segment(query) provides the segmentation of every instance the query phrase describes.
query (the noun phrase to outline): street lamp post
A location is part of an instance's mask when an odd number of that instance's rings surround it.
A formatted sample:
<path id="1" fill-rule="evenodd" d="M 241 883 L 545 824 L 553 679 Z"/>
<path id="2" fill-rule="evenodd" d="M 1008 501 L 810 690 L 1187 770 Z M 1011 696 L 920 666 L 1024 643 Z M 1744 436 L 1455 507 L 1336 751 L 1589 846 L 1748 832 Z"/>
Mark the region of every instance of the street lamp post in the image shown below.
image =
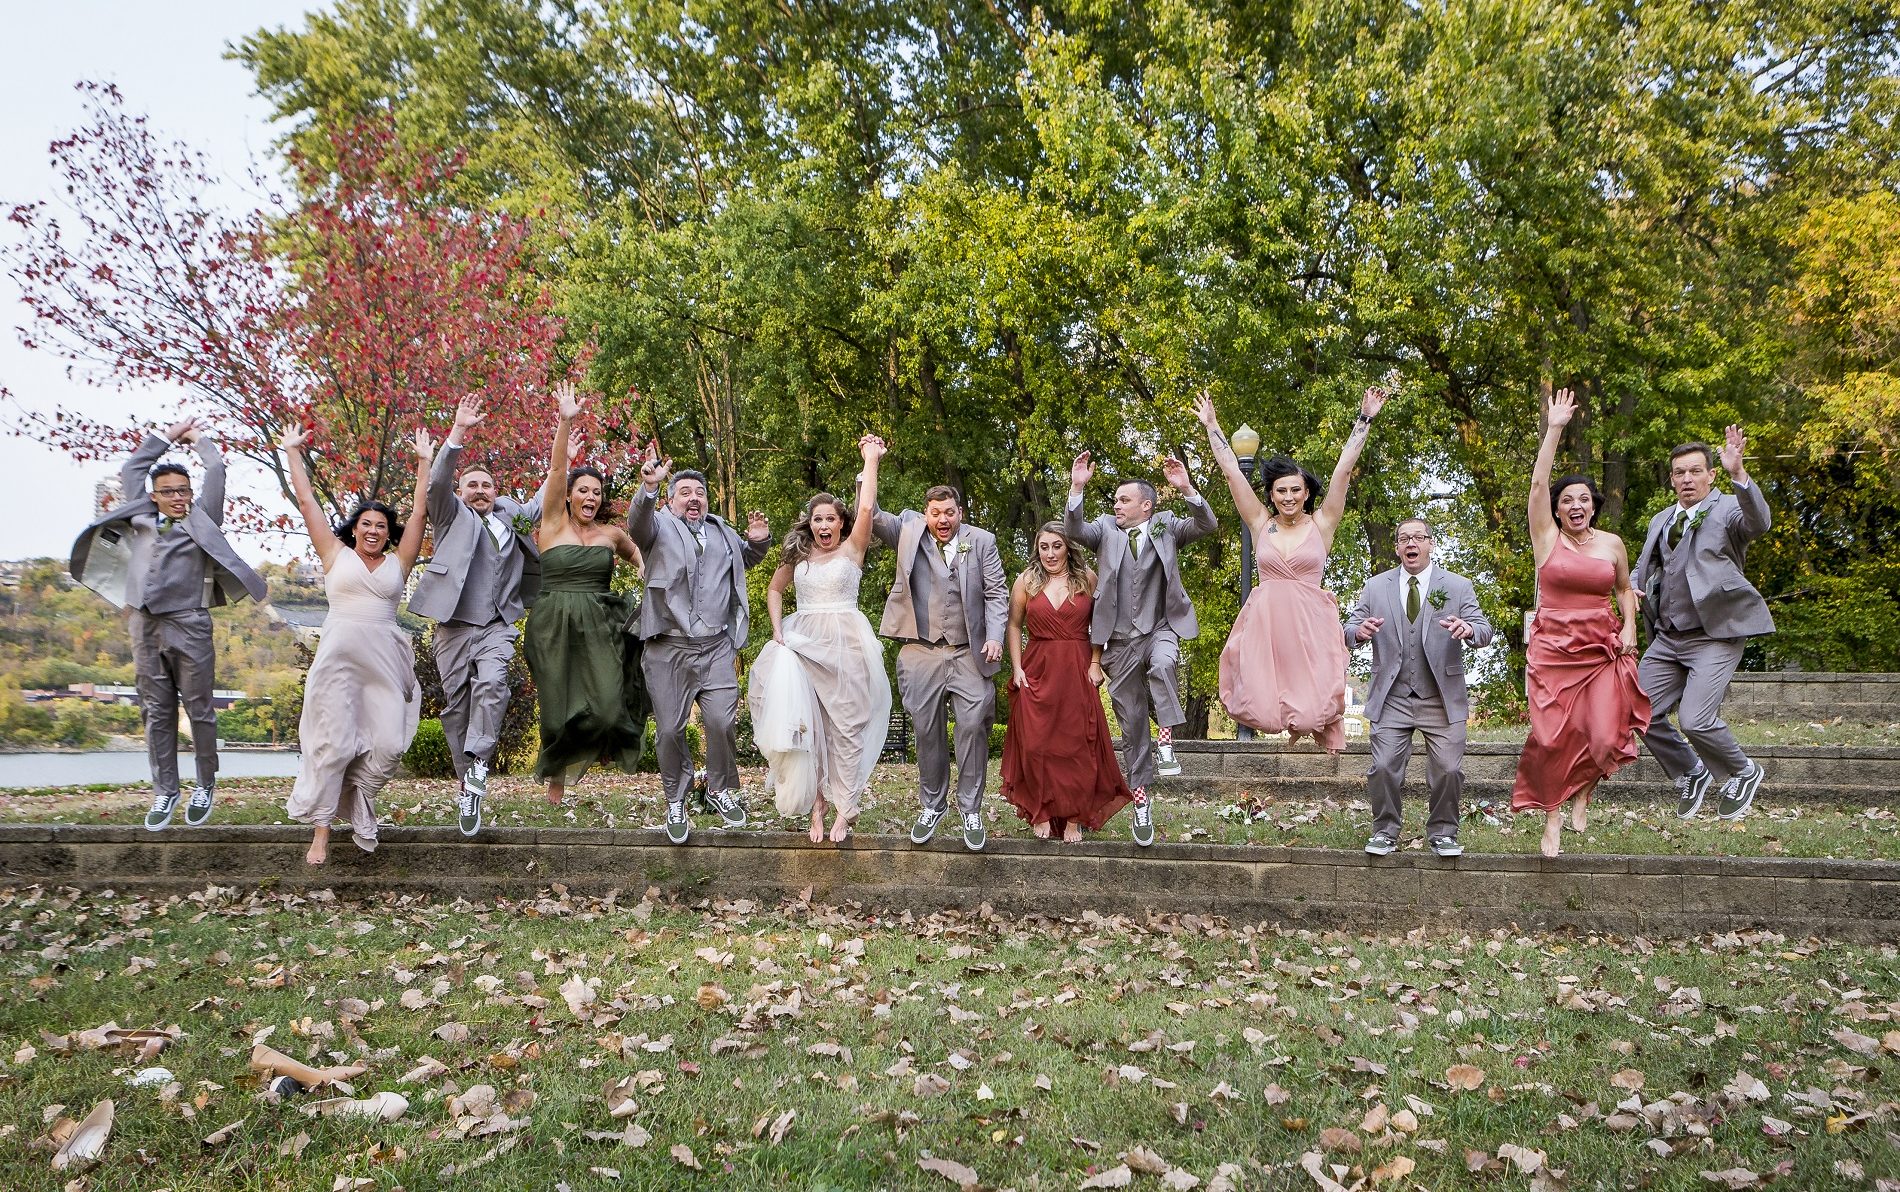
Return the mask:
<path id="1" fill-rule="evenodd" d="M 1259 434 L 1243 422 L 1230 436 L 1230 444 L 1237 457 L 1240 468 L 1251 490 L 1253 483 L 1253 477 L 1260 440 Z M 1239 582 L 1240 608 L 1244 607 L 1253 587 L 1255 559 L 1251 528 L 1243 518 L 1241 525 L 1241 550 L 1243 557 L 1241 561 Z M 1254 729 L 1245 725 L 1237 725 L 1237 739 L 1246 741 L 1254 739 Z"/>

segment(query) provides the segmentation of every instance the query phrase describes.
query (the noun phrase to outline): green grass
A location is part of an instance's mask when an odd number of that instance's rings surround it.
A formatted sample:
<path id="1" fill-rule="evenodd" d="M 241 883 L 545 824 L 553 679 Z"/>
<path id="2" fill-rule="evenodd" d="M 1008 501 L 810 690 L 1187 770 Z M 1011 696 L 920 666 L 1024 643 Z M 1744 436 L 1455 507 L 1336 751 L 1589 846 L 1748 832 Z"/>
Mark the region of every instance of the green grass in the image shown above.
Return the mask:
<path id="1" fill-rule="evenodd" d="M 380 1188 L 951 1188 L 917 1164 L 927 1154 L 969 1165 L 986 1187 L 1073 1188 L 1139 1145 L 1209 1184 L 1224 1163 L 1238 1188 L 1315 1188 L 1298 1164 L 1328 1129 L 1351 1129 L 1361 1151 L 1330 1156 L 1363 1174 L 1402 1156 L 1417 1168 L 1394 1188 L 1526 1188 L 1526 1177 L 1467 1172 L 1467 1150 L 1542 1149 L 1574 1188 L 1708 1189 L 1700 1171 L 1786 1169 L 1777 1187 L 1840 1187 L 1900 1176 L 1893 1107 L 1900 1081 L 1889 1017 L 1900 994 L 1896 950 L 1730 936 L 1672 945 L 1580 937 L 1414 933 L 1385 937 L 1230 928 L 1210 920 L 1137 917 L 1066 922 L 971 915 L 891 916 L 797 904 L 602 902 L 547 895 L 518 903 L 444 904 L 391 896 L 367 904 L 223 890 L 163 900 L 21 890 L 0 892 L 6 982 L 0 1001 L 0 1171 L 18 1188 L 60 1187 L 38 1139 L 51 1104 L 78 1118 L 100 1097 L 118 1101 L 117 1127 L 91 1188 L 328 1189 L 339 1173 Z M 269 1028 L 271 1045 L 304 1059 L 368 1061 L 357 1095 L 401 1089 L 412 1107 L 390 1125 L 317 1120 L 261 1098 L 245 1067 L 252 1037 Z M 187 1035 L 154 1059 L 175 1074 L 176 1095 L 126 1086 L 132 1057 L 84 1050 L 64 1057 L 45 1039 L 111 1021 L 130 1028 L 180 1024 Z M 445 1098 L 480 1083 L 513 1094 L 518 1128 L 486 1138 L 457 1137 Z M 640 1148 L 587 1139 L 586 1132 L 614 1130 L 603 1089 L 650 1071 L 633 1119 L 652 1139 Z M 1640 1101 L 1668 1120 L 1612 1130 L 1620 1070 L 1641 1075 Z M 1364 1131 L 1368 1111 L 1407 1109 L 1409 1096 L 1431 1107 L 1410 1131 Z M 574 978 L 596 986 L 593 1022 L 578 1022 L 559 989 Z M 446 1075 L 404 1087 L 396 1081 L 426 1054 L 448 1066 Z M 1485 1074 L 1475 1092 L 1448 1088 L 1446 1069 L 1465 1063 Z M 511 1138 L 514 1148 L 460 1177 L 442 1175 Z M 1726 1092 L 1740 1070 L 1765 1085 L 1765 1101 Z M 245 1124 L 220 1148 L 199 1140 L 239 1118 Z M 687 1145 L 704 1170 L 689 1172 L 668 1152 Z M 453 1043 L 430 1033 L 453 1021 L 469 1032 Z M 1866 1180 L 1838 1178 L 1836 1163 L 1858 1164 Z M 310 1139 L 297 1159 L 279 1152 L 302 1133 Z M 776 1145 L 768 1123 L 796 1111 Z"/>
<path id="2" fill-rule="evenodd" d="M 1566 831 L 1566 851 L 1640 855 L 1825 857 L 1900 860 L 1900 838 L 1894 812 L 1888 808 L 1761 803 L 1743 820 L 1727 824 L 1708 814 L 1687 822 L 1676 819 L 1671 804 L 1606 795 L 1593 805 L 1591 829 L 1581 838 Z M 1158 829 L 1165 840 L 1224 844 L 1359 849 L 1371 826 L 1364 799 L 1281 799 L 1267 782 L 1249 791 L 1218 793 L 1196 788 L 1190 779 L 1163 782 L 1156 795 Z M 657 777 L 596 774 L 570 790 L 566 807 L 549 807 L 536 784 L 524 779 L 493 778 L 487 810 L 490 824 L 509 827 L 623 827 L 660 824 L 663 812 Z M 36 822 L 138 824 L 150 795 L 144 787 L 0 791 L 0 823 Z M 861 832 L 904 834 L 916 811 L 914 766 L 879 767 L 858 826 Z M 448 825 L 455 822 L 454 787 L 448 780 L 392 782 L 380 803 L 383 819 L 408 825 Z M 291 779 L 233 779 L 220 785 L 217 823 L 289 824 L 283 810 Z M 1541 829 L 1541 815 L 1509 817 L 1497 828 L 1467 817 L 1460 837 L 1469 852 L 1534 852 Z M 1029 828 L 996 793 L 1000 783 L 993 766 L 986 812 L 994 838 L 1026 838 Z M 779 819 L 762 795 L 763 773 L 749 770 L 744 776 L 756 831 L 801 830 L 801 824 Z M 1407 799 L 1406 849 L 1423 849 L 1423 799 Z M 1098 835 L 1107 839 L 1125 839 L 1126 811 Z"/>

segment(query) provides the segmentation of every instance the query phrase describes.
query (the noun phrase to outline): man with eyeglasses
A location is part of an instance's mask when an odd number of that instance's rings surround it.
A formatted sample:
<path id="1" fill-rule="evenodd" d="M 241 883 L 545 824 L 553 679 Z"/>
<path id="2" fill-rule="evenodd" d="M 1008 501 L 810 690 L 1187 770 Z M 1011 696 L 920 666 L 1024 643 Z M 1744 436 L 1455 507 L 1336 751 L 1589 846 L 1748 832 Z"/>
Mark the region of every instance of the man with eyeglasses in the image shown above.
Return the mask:
<path id="1" fill-rule="evenodd" d="M 1464 851 L 1457 839 L 1469 703 L 1465 671 L 1465 650 L 1487 646 L 1495 631 L 1478 604 L 1470 580 L 1433 565 L 1433 530 L 1423 518 L 1408 518 L 1397 526 L 1396 551 L 1400 566 L 1370 578 L 1343 627 L 1348 648 L 1371 641 L 1374 666 L 1365 710 L 1373 725 L 1367 795 L 1373 817 L 1372 832 L 1364 851 L 1379 857 L 1397 849 L 1402 829 L 1400 794 L 1416 731 L 1426 739 L 1429 804 L 1426 826 L 1427 844 L 1437 856 L 1452 858 Z"/>
<path id="2" fill-rule="evenodd" d="M 144 824 L 152 832 L 168 828 L 181 795 L 178 767 L 178 713 L 181 702 L 191 723 L 197 780 L 186 806 L 185 823 L 196 827 L 210 820 L 218 765 L 213 642 L 209 608 L 250 597 L 264 599 L 266 583 L 235 553 L 222 532 L 225 475 L 221 453 L 193 418 L 173 424 L 162 436 L 150 433 L 120 471 L 123 500 L 88 526 L 75 543 L 69 566 L 75 579 L 127 611 L 155 794 Z M 179 462 L 159 462 L 175 444 L 192 446 L 204 466 L 204 488 L 195 500 L 189 472 Z"/>

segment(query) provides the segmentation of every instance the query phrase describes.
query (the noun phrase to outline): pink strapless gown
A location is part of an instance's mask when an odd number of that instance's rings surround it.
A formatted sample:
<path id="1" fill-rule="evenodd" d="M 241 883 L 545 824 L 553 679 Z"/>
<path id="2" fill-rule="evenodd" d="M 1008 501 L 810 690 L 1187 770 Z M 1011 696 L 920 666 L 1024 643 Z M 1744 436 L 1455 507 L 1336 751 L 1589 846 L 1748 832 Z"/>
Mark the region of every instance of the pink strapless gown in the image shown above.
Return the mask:
<path id="1" fill-rule="evenodd" d="M 1267 733 L 1289 732 L 1295 738 L 1309 734 L 1329 752 L 1340 752 L 1344 743 L 1345 680 L 1349 661 L 1335 596 L 1320 586 L 1327 557 L 1316 531 L 1311 530 L 1287 558 L 1264 534 L 1256 549 L 1260 581 L 1240 612 L 1218 662 L 1221 703 L 1237 722 Z"/>
<path id="2" fill-rule="evenodd" d="M 1539 601 L 1527 650 L 1527 692 L 1531 730 L 1521 755 L 1511 800 L 1512 810 L 1551 810 L 1637 758 L 1636 733 L 1647 730 L 1652 715 L 1649 700 L 1638 684 L 1636 656 L 1620 653 L 1620 621 L 1609 605 L 1615 577 L 1615 565 L 1560 544 L 1539 571 Z"/>

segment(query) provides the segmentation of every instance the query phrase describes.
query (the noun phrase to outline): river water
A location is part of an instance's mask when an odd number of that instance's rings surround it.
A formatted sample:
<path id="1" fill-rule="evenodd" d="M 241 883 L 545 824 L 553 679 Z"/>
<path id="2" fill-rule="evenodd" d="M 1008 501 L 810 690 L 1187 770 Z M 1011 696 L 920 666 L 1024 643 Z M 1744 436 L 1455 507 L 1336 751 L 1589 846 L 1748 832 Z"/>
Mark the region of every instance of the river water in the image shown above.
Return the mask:
<path id="1" fill-rule="evenodd" d="M 115 751 L 111 752 L 0 754 L 0 788 L 45 787 L 102 783 L 131 784 L 150 782 L 150 771 L 145 752 Z M 301 756 L 294 752 L 261 751 L 225 751 L 220 754 L 219 777 L 295 777 Z M 180 756 L 180 778 L 187 786 L 194 780 L 192 759 L 187 748 Z"/>

